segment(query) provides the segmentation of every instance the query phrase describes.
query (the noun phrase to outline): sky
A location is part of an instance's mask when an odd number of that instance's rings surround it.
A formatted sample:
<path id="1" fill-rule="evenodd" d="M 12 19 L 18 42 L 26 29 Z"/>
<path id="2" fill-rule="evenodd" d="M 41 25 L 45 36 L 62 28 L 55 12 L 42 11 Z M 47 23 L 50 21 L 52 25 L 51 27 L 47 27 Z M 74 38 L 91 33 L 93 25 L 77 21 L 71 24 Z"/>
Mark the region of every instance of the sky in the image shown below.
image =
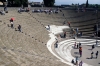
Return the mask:
<path id="1" fill-rule="evenodd" d="M 65 4 L 69 4 L 69 5 L 73 3 L 74 4 L 79 4 L 77 3 L 81 4 L 86 3 L 87 0 L 55 0 L 55 4 L 58 5 Z M 89 2 L 89 4 L 100 4 L 100 0 L 88 0 Z M 44 0 L 30 0 L 28 1 L 38 2 L 42 2 Z"/>

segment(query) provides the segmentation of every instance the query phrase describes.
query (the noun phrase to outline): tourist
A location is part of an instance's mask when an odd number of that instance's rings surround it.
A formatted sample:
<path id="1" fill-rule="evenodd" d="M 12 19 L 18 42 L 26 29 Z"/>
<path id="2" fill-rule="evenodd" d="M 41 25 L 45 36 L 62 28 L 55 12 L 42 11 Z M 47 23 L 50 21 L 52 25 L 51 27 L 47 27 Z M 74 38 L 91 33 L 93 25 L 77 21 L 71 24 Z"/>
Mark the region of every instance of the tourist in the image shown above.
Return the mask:
<path id="1" fill-rule="evenodd" d="M 14 18 L 12 18 L 11 17 L 10 22 L 13 22 L 14 20 Z"/>
<path id="2" fill-rule="evenodd" d="M 82 66 L 83 62 L 81 60 L 79 63 L 79 66 Z"/>
<path id="3" fill-rule="evenodd" d="M 18 25 L 18 29 L 21 33 L 21 25 Z"/>
<path id="4" fill-rule="evenodd" d="M 48 25 L 48 30 L 50 30 L 50 25 Z"/>
<path id="5" fill-rule="evenodd" d="M 1 15 L 5 15 L 5 11 L 1 10 L 0 13 Z"/>
<path id="6" fill-rule="evenodd" d="M 82 57 L 82 49 L 80 52 L 80 57 Z"/>
<path id="7" fill-rule="evenodd" d="M 56 42 L 55 47 L 56 48 L 58 48 L 58 44 Z"/>
<path id="8" fill-rule="evenodd" d="M 98 56 L 98 50 L 96 53 L 96 59 Z"/>
<path id="9" fill-rule="evenodd" d="M 66 31 L 64 34 L 64 38 L 66 38 Z"/>
<path id="10" fill-rule="evenodd" d="M 29 12 L 30 10 L 30 8 L 26 8 L 26 12 Z"/>
<path id="11" fill-rule="evenodd" d="M 21 8 L 19 8 L 18 11 L 18 13 L 21 13 Z"/>
<path id="12" fill-rule="evenodd" d="M 81 43 L 79 41 L 79 47 L 81 47 Z"/>
<path id="13" fill-rule="evenodd" d="M 80 33 L 80 36 L 82 36 L 82 30 Z"/>
<path id="14" fill-rule="evenodd" d="M 92 51 L 95 47 L 94 44 L 93 46 L 92 44 Z"/>
<path id="15" fill-rule="evenodd" d="M 71 62 L 74 64 L 75 64 L 74 60 L 73 58 Z"/>
<path id="16" fill-rule="evenodd" d="M 64 21 L 63 24 L 64 25 L 67 23 Z"/>
<path id="17" fill-rule="evenodd" d="M 79 46 L 77 43 L 77 48 L 78 50 Z"/>
<path id="18" fill-rule="evenodd" d="M 58 48 L 58 42 L 57 38 L 54 39 L 56 40 L 55 47 Z"/>
<path id="19" fill-rule="evenodd" d="M 13 22 L 11 22 L 11 28 L 13 28 Z"/>
<path id="20" fill-rule="evenodd" d="M 7 11 L 7 6 L 5 6 L 4 9 L 4 11 Z"/>
<path id="21" fill-rule="evenodd" d="M 73 36 L 75 37 L 76 32 L 73 28 Z"/>
<path id="22" fill-rule="evenodd" d="M 76 65 L 78 65 L 78 57 L 76 57 Z"/>
<path id="23" fill-rule="evenodd" d="M 92 51 L 91 56 L 91 60 L 93 58 L 93 54 L 94 54 Z"/>
<path id="24" fill-rule="evenodd" d="M 78 33 L 78 28 L 76 28 L 76 32 Z"/>
<path id="25" fill-rule="evenodd" d="M 76 43 L 75 41 L 74 48 L 76 48 Z"/>
<path id="26" fill-rule="evenodd" d="M 82 47 L 79 47 L 79 52 L 81 58 L 82 56 Z"/>
<path id="27" fill-rule="evenodd" d="M 96 39 L 96 44 L 97 46 L 98 42 Z"/>

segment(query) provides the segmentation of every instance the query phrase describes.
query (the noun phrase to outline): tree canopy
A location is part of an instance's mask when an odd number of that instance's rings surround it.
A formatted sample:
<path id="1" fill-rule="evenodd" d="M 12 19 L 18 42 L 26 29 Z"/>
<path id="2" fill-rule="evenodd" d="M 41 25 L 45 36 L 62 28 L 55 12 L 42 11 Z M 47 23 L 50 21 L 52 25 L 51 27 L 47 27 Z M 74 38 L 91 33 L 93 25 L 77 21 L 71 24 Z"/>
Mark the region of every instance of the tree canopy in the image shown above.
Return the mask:
<path id="1" fill-rule="evenodd" d="M 28 0 L 8 0 L 8 6 L 17 6 L 15 7 L 19 6 L 18 7 L 22 5 L 24 6 L 28 6 Z"/>
<path id="2" fill-rule="evenodd" d="M 44 1 L 44 5 L 47 7 L 51 7 L 54 6 L 55 0 L 42 0 Z"/>
<path id="3" fill-rule="evenodd" d="M 0 0 L 2 2 L 6 2 L 6 0 Z"/>
<path id="4" fill-rule="evenodd" d="M 8 6 L 14 7 L 18 7 L 22 5 L 24 6 L 28 6 L 28 0 L 8 0 Z M 5 0 L 0 0 L 0 1 L 4 3 L 5 2 L 7 1 Z"/>

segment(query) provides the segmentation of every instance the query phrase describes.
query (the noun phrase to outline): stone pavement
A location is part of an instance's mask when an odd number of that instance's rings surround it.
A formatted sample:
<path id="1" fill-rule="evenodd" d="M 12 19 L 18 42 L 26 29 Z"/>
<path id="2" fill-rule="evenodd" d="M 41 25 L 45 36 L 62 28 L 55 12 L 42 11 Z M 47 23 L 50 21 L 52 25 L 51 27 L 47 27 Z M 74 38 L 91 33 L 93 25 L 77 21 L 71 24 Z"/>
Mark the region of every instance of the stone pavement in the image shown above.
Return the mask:
<path id="1" fill-rule="evenodd" d="M 80 50 L 76 49 L 72 49 L 71 52 L 72 56 L 74 57 L 78 56 L 79 58 L 79 60 L 81 60 L 85 63 L 89 64 L 90 65 L 96 66 L 100 66 L 99 62 L 100 64 L 100 47 L 96 47 L 92 50 L 91 51 L 91 46 L 84 46 L 83 44 L 82 48 L 83 52 L 82 50 L 82 57 L 79 56 L 79 52 L 78 51 Z M 95 58 L 96 56 L 95 55 L 96 51 L 99 51 L 99 54 L 97 59 Z M 91 57 L 91 53 L 93 50 L 94 54 L 93 56 L 94 56 L 92 60 Z"/>
<path id="2" fill-rule="evenodd" d="M 56 50 L 52 50 L 52 46 L 51 48 L 52 44 L 55 44 L 53 42 L 57 41 L 56 40 L 55 38 L 57 38 L 55 35 L 55 33 L 57 34 L 56 30 L 55 32 L 52 31 L 48 31 L 50 32 L 49 36 L 50 34 L 51 40 L 47 43 L 47 47 L 52 54 L 58 58 L 63 62 L 71 66 L 73 66 L 73 64 L 71 62 L 73 58 L 75 61 L 75 56 L 80 56 L 76 53 L 78 53 L 78 49 L 73 49 L 73 47 L 76 41 L 77 43 L 81 42 L 82 43 L 83 51 L 83 56 L 81 58 L 80 57 L 78 61 L 79 63 L 82 59 L 83 63 L 83 66 L 100 66 L 99 63 L 100 60 L 99 59 L 100 57 L 96 58 L 98 59 L 92 58 L 94 59 L 89 59 L 90 57 L 90 53 L 92 52 L 91 49 L 91 45 L 96 44 L 96 40 L 94 39 L 89 39 L 81 38 L 77 39 L 79 38 L 75 39 L 69 39 L 62 41 L 58 43 L 58 47 L 56 48 L 54 49 Z M 94 51 L 94 54 L 98 49 L 99 51 L 100 40 L 98 40 L 98 44 L 96 48 L 92 51 Z M 51 30 L 54 29 L 53 26 Z M 58 26 L 57 28 L 59 29 Z M 95 53 L 94 56 L 95 58 Z M 58 33 L 59 35 L 59 32 Z"/>
<path id="3" fill-rule="evenodd" d="M 62 42 L 58 43 L 58 48 L 55 48 L 56 51 L 60 55 L 60 57 L 62 57 L 64 60 L 67 60 L 68 62 L 71 62 L 72 59 L 74 59 L 75 60 L 75 56 L 79 56 L 78 49 L 73 49 L 73 46 L 74 46 L 75 41 L 78 43 L 81 42 L 83 47 L 83 55 L 82 58 L 79 58 L 79 61 L 81 61 L 82 60 L 84 63 L 83 63 L 83 66 L 90 66 L 90 65 L 93 65 L 93 66 L 100 66 L 98 64 L 100 60 L 99 60 L 99 56 L 98 59 L 96 59 L 95 60 L 93 59 L 91 61 L 88 58 L 90 58 L 91 57 L 91 54 L 90 54 L 92 51 L 91 51 L 91 45 L 92 45 L 97 43 L 95 43 L 95 40 L 92 39 L 77 39 L 77 41 L 75 39 L 69 39 L 61 42 Z M 99 47 L 96 47 L 93 51 L 95 53 L 96 51 L 99 50 Z M 98 40 L 100 42 L 100 40 Z M 94 54 L 95 55 L 95 54 Z M 100 56 L 100 55 L 99 55 Z M 93 63 L 94 62 L 94 63 Z"/>

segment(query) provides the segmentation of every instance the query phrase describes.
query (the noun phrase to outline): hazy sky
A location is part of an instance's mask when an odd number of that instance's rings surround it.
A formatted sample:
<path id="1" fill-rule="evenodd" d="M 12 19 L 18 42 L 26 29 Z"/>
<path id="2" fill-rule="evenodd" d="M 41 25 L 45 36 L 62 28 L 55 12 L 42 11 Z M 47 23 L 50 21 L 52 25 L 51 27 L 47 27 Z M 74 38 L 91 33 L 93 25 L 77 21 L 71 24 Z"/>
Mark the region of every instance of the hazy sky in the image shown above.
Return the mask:
<path id="1" fill-rule="evenodd" d="M 64 4 L 73 4 L 71 3 L 75 4 L 80 3 L 78 4 L 86 3 L 86 0 L 55 0 L 55 4 L 59 5 Z M 88 0 L 90 4 L 100 4 L 100 0 Z M 30 0 L 28 1 L 38 2 L 42 2 L 44 0 Z"/>

